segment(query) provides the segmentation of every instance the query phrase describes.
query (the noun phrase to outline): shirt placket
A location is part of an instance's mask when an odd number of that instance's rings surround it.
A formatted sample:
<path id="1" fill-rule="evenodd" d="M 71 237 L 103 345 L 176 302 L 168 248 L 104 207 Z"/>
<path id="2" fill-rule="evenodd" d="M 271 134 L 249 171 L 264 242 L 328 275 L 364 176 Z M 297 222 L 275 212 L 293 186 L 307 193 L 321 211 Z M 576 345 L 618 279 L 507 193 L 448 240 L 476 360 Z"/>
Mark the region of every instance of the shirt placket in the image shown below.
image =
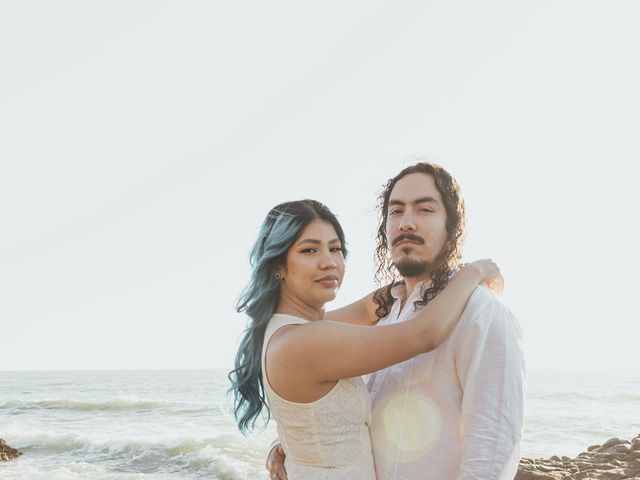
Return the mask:
<path id="1" fill-rule="evenodd" d="M 383 371 L 374 372 L 370 380 L 371 384 L 370 391 L 370 398 L 377 398 L 385 382 L 385 370 L 381 370 Z M 397 299 L 392 306 L 391 311 L 386 318 L 385 325 L 391 325 L 397 323 L 399 318 L 400 310 L 400 303 Z"/>

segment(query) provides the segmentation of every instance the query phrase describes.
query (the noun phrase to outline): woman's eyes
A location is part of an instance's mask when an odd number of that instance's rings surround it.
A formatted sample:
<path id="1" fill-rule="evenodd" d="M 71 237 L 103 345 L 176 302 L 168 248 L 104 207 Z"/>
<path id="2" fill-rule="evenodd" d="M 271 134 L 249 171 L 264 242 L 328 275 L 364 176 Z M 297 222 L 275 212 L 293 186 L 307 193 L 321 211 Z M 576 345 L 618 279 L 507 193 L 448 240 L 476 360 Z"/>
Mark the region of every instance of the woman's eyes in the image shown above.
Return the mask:
<path id="1" fill-rule="evenodd" d="M 301 253 L 317 253 L 318 250 L 317 249 L 309 248 L 301 251 Z M 332 252 L 338 251 L 342 251 L 342 247 L 333 247 L 329 250 Z"/>

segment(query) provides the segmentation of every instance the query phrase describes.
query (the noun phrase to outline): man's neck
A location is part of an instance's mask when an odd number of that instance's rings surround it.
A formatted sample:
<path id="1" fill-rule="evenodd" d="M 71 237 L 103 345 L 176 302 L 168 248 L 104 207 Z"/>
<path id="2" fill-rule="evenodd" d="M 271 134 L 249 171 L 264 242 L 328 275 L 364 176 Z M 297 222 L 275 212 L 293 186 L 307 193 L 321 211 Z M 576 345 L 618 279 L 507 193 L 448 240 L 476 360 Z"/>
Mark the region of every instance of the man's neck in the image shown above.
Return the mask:
<path id="1" fill-rule="evenodd" d="M 407 297 L 409 297 L 415 288 L 417 284 L 426 280 L 430 278 L 430 272 L 418 277 L 413 277 L 409 278 L 405 277 L 403 278 L 405 282 L 407 293 Z"/>

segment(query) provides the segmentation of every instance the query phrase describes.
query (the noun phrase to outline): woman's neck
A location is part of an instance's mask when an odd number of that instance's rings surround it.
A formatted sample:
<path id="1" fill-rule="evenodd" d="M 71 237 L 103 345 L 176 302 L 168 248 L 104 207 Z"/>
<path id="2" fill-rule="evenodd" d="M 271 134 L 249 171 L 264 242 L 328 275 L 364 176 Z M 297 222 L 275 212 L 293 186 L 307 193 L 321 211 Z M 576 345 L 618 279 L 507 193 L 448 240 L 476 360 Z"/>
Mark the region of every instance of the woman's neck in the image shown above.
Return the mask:
<path id="1" fill-rule="evenodd" d="M 292 298 L 282 294 L 280 300 L 276 309 L 276 313 L 291 315 L 311 321 L 321 320 L 324 315 L 324 307 L 319 308 L 308 305 L 298 299 Z"/>

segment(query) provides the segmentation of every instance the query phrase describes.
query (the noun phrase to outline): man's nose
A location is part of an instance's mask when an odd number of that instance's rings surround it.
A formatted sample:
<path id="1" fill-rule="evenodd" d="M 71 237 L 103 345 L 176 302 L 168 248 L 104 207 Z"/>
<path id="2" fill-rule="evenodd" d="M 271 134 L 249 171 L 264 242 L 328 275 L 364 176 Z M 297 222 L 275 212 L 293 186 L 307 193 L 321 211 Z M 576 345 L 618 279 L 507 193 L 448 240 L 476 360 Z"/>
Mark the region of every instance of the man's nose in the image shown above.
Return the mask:
<path id="1" fill-rule="evenodd" d="M 415 231 L 416 229 L 416 225 L 412 214 L 407 212 L 406 211 L 403 215 L 399 224 L 399 227 L 400 231 L 404 232 L 411 231 Z"/>

